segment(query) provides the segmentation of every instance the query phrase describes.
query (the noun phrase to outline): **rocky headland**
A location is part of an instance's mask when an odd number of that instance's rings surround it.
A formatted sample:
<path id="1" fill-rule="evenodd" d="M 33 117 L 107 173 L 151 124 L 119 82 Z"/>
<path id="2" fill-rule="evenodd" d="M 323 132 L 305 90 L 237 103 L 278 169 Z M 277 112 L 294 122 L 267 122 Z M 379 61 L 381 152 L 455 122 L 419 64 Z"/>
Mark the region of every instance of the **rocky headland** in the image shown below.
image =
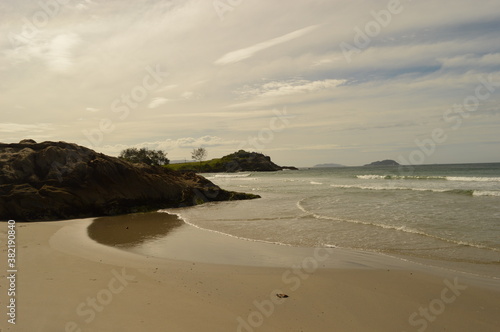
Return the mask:
<path id="1" fill-rule="evenodd" d="M 203 177 L 191 172 L 177 172 L 164 167 L 141 164 L 133 164 L 123 160 L 105 155 L 75 144 L 63 142 L 49 142 L 37 143 L 32 140 L 24 140 L 19 143 L 5 144 L 0 142 L 0 220 L 32 221 L 66 219 L 120 214 L 153 210 L 161 208 L 189 206 L 211 201 L 237 200 L 259 198 L 257 195 L 227 191 L 222 189 Z"/>
<path id="2" fill-rule="evenodd" d="M 240 150 L 238 151 L 220 158 L 213 159 L 199 163 L 195 162 L 168 165 L 166 167 L 184 171 L 191 171 L 211 173 L 223 172 L 227 173 L 238 172 L 260 172 L 279 171 L 287 169 L 290 170 L 297 170 L 297 168 L 292 166 L 280 166 L 271 161 L 271 158 L 261 153 Z"/>

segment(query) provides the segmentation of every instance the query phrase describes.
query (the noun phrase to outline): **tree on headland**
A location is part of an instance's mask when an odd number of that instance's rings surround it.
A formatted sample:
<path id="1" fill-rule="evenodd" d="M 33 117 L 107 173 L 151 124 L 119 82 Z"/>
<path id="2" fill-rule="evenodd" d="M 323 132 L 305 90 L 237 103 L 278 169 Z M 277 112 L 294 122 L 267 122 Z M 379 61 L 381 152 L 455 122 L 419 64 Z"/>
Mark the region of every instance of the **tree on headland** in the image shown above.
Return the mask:
<path id="1" fill-rule="evenodd" d="M 166 156 L 166 153 L 161 150 L 151 150 L 147 148 L 143 148 L 139 149 L 135 148 L 129 148 L 124 150 L 120 152 L 119 158 L 134 163 L 144 163 L 148 165 L 154 165 L 156 166 L 169 164 L 169 160 Z"/>
<path id="2" fill-rule="evenodd" d="M 206 157 L 208 153 L 207 152 L 205 148 L 201 147 L 199 148 L 197 148 L 193 149 L 191 156 L 193 159 L 200 162 L 200 169 L 201 167 L 201 163 Z"/>

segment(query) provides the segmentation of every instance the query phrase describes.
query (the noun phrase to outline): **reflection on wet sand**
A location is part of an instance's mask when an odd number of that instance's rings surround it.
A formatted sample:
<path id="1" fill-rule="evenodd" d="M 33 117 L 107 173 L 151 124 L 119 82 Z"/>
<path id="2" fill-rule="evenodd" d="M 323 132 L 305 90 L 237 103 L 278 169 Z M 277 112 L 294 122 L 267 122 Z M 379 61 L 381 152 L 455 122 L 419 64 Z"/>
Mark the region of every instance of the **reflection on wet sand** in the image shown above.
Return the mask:
<path id="1" fill-rule="evenodd" d="M 88 228 L 88 234 L 90 238 L 101 244 L 126 248 L 135 247 L 149 240 L 163 237 L 167 234 L 180 226 L 185 225 L 183 221 L 176 216 L 165 213 L 152 212 L 150 213 L 141 213 L 108 217 L 96 218 Z"/>

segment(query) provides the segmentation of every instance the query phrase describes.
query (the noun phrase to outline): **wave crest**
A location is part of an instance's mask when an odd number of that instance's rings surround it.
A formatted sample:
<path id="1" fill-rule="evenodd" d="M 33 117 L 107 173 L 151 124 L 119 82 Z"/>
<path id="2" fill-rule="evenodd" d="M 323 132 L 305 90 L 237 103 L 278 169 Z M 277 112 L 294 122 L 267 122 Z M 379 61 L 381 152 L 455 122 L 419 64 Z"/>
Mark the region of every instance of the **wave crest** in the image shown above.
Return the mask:
<path id="1" fill-rule="evenodd" d="M 411 176 L 389 175 L 377 175 L 369 174 L 367 175 L 356 175 L 356 178 L 360 179 L 371 180 L 445 180 L 450 181 L 473 182 L 500 182 L 500 177 L 465 177 L 443 176 Z"/>

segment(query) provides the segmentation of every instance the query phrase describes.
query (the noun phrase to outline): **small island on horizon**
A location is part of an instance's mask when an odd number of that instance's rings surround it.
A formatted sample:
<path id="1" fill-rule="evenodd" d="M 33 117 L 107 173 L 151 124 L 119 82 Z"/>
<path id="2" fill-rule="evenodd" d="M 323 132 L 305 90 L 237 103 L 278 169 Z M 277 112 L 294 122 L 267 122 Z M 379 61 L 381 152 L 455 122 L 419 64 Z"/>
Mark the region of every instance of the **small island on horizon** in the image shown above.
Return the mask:
<path id="1" fill-rule="evenodd" d="M 315 168 L 322 168 L 339 167 L 346 167 L 345 165 L 333 163 L 325 163 L 323 164 L 319 164 L 312 166 Z"/>
<path id="2" fill-rule="evenodd" d="M 376 161 L 369 164 L 363 165 L 366 166 L 397 166 L 401 165 L 397 162 L 396 161 L 387 159 L 388 160 Z"/>

